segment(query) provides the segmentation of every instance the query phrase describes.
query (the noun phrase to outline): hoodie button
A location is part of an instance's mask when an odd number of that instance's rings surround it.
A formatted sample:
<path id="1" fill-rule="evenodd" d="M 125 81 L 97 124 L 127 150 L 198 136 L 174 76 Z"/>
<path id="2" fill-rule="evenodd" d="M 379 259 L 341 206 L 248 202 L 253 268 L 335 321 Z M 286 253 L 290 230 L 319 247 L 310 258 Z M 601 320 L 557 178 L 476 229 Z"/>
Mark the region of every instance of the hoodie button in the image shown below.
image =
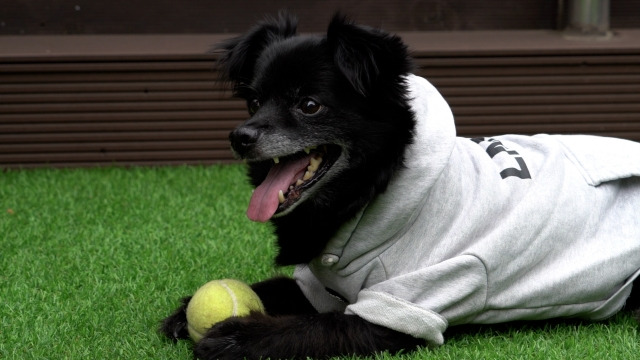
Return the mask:
<path id="1" fill-rule="evenodd" d="M 340 258 L 338 256 L 331 254 L 323 254 L 321 260 L 321 264 L 324 266 L 331 266 L 335 264 L 339 261 Z"/>

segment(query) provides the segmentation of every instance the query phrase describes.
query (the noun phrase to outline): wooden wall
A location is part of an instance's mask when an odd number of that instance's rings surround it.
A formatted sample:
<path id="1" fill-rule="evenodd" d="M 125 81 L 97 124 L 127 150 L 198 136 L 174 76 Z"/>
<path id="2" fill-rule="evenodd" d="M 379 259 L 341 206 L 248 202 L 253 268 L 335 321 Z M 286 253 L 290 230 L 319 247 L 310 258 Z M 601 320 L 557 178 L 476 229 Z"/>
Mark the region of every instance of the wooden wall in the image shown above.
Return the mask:
<path id="1" fill-rule="evenodd" d="M 84 0 L 7 0 L 2 2 L 0 13 L 0 35 L 127 34 L 167 34 L 230 33 L 243 32 L 266 14 L 273 14 L 285 7 L 300 16 L 301 30 L 310 32 L 323 31 L 333 11 L 339 10 L 351 15 L 360 22 L 394 31 L 458 30 L 556 29 L 562 26 L 567 0 L 400 0 L 396 1 L 378 0 L 270 0 L 182 0 L 178 1 L 160 0 L 114 0 L 106 1 Z M 611 0 L 611 27 L 616 28 L 630 28 L 639 27 L 640 11 L 640 0 Z"/>
<path id="2" fill-rule="evenodd" d="M 121 165 L 209 164 L 233 161 L 227 142 L 228 131 L 248 117 L 243 102 L 230 98 L 230 93 L 217 80 L 213 56 L 205 54 L 211 44 L 225 37 L 221 35 L 105 35 L 98 36 L 0 36 L 0 168 L 61 167 Z M 451 104 L 460 136 L 487 136 L 503 133 L 586 133 L 624 137 L 640 142 L 640 29 L 619 30 L 613 40 L 595 42 L 566 40 L 559 32 L 534 30 L 520 31 L 416 32 L 401 33 L 415 55 L 419 73 L 432 81 Z"/>

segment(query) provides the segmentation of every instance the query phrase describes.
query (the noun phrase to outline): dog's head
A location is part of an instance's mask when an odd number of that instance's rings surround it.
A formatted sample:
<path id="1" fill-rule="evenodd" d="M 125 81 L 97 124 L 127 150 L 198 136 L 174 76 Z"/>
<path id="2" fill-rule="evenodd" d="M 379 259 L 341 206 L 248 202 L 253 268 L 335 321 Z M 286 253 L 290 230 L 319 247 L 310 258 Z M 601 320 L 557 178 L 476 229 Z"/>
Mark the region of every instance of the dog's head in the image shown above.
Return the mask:
<path id="1" fill-rule="evenodd" d="M 379 30 L 353 24 L 340 14 L 333 17 L 325 35 L 296 35 L 296 19 L 284 13 L 279 18 L 265 20 L 245 34 L 221 44 L 220 68 L 234 86 L 235 94 L 246 100 L 250 118 L 230 134 L 231 145 L 236 155 L 248 163 L 251 181 L 256 186 L 247 213 L 252 220 L 263 221 L 290 218 L 292 213 L 302 213 L 320 219 L 325 215 L 340 222 L 351 216 L 377 193 L 384 190 L 394 171 L 402 164 L 404 148 L 411 142 L 414 119 L 407 103 L 405 77 L 413 69 L 406 47 L 399 38 Z"/>

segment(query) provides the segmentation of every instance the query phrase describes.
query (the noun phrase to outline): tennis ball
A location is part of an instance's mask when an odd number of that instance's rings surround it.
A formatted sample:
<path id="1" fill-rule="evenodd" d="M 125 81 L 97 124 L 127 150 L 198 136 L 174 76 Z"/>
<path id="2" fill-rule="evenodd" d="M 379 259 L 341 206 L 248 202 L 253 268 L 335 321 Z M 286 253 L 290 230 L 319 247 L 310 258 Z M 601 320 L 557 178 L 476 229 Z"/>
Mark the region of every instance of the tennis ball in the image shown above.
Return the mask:
<path id="1" fill-rule="evenodd" d="M 198 289 L 192 297 L 186 309 L 187 325 L 188 332 L 193 340 L 197 342 L 204 336 L 207 330 L 217 323 L 233 316 L 246 316 L 252 311 L 265 312 L 264 307 L 258 295 L 246 284 L 240 281 L 231 279 L 209 281 Z"/>

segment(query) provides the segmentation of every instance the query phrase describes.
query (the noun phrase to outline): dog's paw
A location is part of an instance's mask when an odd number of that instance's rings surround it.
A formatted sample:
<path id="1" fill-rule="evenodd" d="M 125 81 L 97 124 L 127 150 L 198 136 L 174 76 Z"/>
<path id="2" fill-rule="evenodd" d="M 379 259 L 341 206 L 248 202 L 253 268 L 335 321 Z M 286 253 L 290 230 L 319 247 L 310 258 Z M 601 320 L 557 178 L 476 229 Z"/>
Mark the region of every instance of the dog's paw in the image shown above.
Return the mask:
<path id="1" fill-rule="evenodd" d="M 182 305 L 176 309 L 173 313 L 162 321 L 159 329 L 160 333 L 161 333 L 170 339 L 176 341 L 179 339 L 184 339 L 189 338 L 187 327 L 186 308 L 190 300 L 190 297 L 186 297 L 181 300 Z"/>
<path id="2" fill-rule="evenodd" d="M 281 316 L 274 317 L 254 312 L 248 316 L 231 318 L 213 326 L 201 340 L 194 346 L 194 353 L 197 358 L 204 360 L 229 360 L 246 359 L 250 360 L 267 359 L 284 359 L 329 358 L 333 356 L 354 355 L 370 356 L 376 352 L 388 350 L 392 352 L 413 350 L 425 341 L 368 322 L 354 315 L 348 315 L 341 313 L 326 313 L 309 315 Z"/>
<path id="3" fill-rule="evenodd" d="M 249 360 L 266 358 L 274 356 L 269 348 L 270 344 L 268 339 L 270 334 L 264 323 L 269 321 L 268 317 L 262 314 L 252 313 L 250 316 L 242 318 L 230 318 L 212 327 L 202 339 L 196 343 L 193 350 L 196 357 L 202 360 L 230 360 L 245 359 Z"/>

